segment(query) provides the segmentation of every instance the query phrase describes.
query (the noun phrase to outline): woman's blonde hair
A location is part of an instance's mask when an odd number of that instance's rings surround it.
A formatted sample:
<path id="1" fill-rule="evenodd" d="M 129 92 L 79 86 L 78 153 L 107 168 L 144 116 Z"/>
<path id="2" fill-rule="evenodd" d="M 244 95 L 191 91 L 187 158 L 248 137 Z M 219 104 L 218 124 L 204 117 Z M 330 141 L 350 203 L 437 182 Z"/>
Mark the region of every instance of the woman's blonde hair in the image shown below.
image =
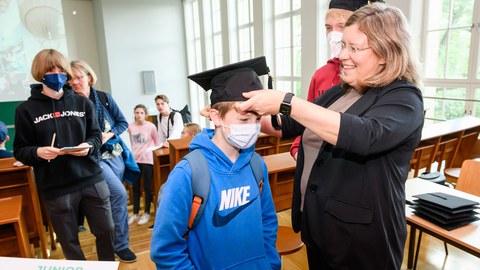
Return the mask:
<path id="1" fill-rule="evenodd" d="M 369 46 L 378 57 L 385 60 L 386 63 L 382 66 L 379 73 L 365 80 L 365 85 L 369 87 L 376 87 L 388 85 L 393 81 L 397 79 L 403 79 L 417 85 L 421 84 L 417 63 L 413 58 L 411 46 L 411 37 L 408 28 L 408 23 L 402 12 L 397 8 L 381 3 L 372 3 L 374 4 L 364 6 L 353 13 L 346 22 L 345 26 L 357 25 L 360 32 L 364 33 L 367 37 Z"/>
<path id="2" fill-rule="evenodd" d="M 91 78 L 91 80 L 89 80 L 89 85 L 92 86 L 96 83 L 97 79 L 97 77 L 95 73 L 91 67 L 84 61 L 80 60 L 74 60 L 76 61 L 72 61 L 71 64 L 72 69 L 77 69 L 83 72 L 86 76 L 90 76 Z"/>
<path id="3" fill-rule="evenodd" d="M 200 133 L 201 132 L 201 128 L 198 124 L 194 123 L 188 123 L 183 127 L 186 128 L 188 130 L 192 137 Z"/>
<path id="4" fill-rule="evenodd" d="M 41 82 L 43 81 L 43 78 L 46 73 L 51 71 L 56 67 L 67 73 L 68 80 L 70 80 L 73 76 L 69 63 L 67 59 L 63 54 L 58 51 L 54 49 L 45 49 L 41 51 L 34 57 L 31 70 L 32 76 L 36 81 Z"/>

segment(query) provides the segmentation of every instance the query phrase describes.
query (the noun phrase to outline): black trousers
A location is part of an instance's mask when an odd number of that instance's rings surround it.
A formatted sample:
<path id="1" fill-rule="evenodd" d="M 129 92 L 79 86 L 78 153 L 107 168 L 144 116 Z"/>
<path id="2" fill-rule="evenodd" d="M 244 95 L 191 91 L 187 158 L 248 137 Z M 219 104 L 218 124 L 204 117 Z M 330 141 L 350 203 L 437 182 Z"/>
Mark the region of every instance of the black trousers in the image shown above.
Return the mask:
<path id="1" fill-rule="evenodd" d="M 140 169 L 142 175 L 145 198 L 145 213 L 150 213 L 150 208 L 152 201 L 152 187 L 153 169 L 153 165 L 149 164 L 137 163 Z M 133 184 L 133 201 L 134 199 L 133 206 L 133 213 L 138 214 L 140 209 L 141 185 L 141 181 L 139 180 Z"/>
<path id="2" fill-rule="evenodd" d="M 96 236 L 96 248 L 99 261 L 115 261 L 113 245 L 114 233 L 114 226 L 110 203 L 110 194 L 106 181 L 102 181 L 96 184 L 88 186 L 82 189 L 53 199 L 45 200 L 48 213 L 58 240 L 61 245 L 66 259 L 71 260 L 84 260 L 86 259 L 80 245 L 78 235 L 78 215 L 79 209 L 82 209 L 87 219 L 91 232 Z"/>

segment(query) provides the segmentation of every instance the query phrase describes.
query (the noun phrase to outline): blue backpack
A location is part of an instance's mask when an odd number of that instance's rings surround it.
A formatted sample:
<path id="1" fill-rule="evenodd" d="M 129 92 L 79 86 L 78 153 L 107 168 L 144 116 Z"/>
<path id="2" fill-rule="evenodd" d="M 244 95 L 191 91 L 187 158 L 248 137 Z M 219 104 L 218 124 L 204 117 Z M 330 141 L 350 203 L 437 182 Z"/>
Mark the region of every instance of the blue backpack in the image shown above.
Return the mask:
<path id="1" fill-rule="evenodd" d="M 192 210 L 190 214 L 187 230 L 183 238 L 187 238 L 189 231 L 193 229 L 198 223 L 202 216 L 209 195 L 210 187 L 210 175 L 208 163 L 200 149 L 195 149 L 184 157 L 182 158 L 188 161 L 191 167 L 192 175 L 192 189 L 193 193 Z M 254 153 L 250 161 L 250 165 L 252 169 L 261 195 L 263 187 L 263 169 L 261 156 L 256 153 Z"/>

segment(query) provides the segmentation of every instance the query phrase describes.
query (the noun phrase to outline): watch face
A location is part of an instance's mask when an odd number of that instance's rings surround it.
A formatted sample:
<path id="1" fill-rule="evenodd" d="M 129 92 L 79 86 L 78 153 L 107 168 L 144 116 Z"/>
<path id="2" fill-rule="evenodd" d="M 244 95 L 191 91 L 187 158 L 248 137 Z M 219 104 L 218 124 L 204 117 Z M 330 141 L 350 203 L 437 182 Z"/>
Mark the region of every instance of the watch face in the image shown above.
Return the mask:
<path id="1" fill-rule="evenodd" d="M 284 98 L 280 106 L 280 113 L 284 114 L 285 115 L 290 115 L 291 109 L 291 101 L 294 95 L 293 93 L 287 93 Z"/>
<path id="2" fill-rule="evenodd" d="M 290 104 L 281 103 L 283 104 L 281 104 L 280 113 L 281 113 L 285 115 L 290 115 L 291 109 Z"/>

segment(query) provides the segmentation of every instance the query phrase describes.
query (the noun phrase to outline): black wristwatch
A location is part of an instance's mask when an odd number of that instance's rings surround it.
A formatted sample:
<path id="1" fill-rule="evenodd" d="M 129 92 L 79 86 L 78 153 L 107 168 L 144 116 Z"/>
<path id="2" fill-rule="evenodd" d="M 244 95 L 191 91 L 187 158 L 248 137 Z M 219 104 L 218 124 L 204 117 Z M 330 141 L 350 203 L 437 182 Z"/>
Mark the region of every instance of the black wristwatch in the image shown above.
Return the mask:
<path id="1" fill-rule="evenodd" d="M 291 111 L 291 101 L 294 95 L 293 93 L 289 92 L 287 92 L 280 106 L 279 112 L 283 114 L 284 115 L 290 115 Z"/>

